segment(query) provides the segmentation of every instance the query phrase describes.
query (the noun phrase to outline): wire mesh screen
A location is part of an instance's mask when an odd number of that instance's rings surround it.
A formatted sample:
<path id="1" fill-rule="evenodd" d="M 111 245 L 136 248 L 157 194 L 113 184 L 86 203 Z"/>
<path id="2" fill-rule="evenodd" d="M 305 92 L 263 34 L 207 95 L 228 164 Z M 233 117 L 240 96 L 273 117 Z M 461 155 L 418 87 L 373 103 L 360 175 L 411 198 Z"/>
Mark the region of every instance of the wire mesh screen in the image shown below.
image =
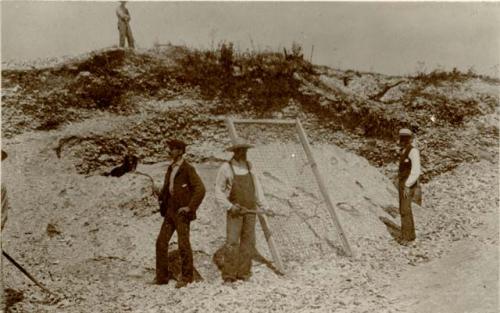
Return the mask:
<path id="1" fill-rule="evenodd" d="M 284 262 L 300 262 L 326 254 L 340 247 L 340 243 L 335 227 L 324 200 L 304 149 L 300 141 L 295 124 L 248 124 L 235 121 L 234 125 L 237 136 L 245 139 L 256 146 L 248 151 L 248 158 L 251 162 L 263 187 L 267 208 L 273 211 L 275 215 L 267 216 L 268 223 L 280 254 Z M 265 241 L 262 235 L 257 237 L 259 250 L 262 252 Z M 258 228 L 257 234 L 262 233 Z"/>

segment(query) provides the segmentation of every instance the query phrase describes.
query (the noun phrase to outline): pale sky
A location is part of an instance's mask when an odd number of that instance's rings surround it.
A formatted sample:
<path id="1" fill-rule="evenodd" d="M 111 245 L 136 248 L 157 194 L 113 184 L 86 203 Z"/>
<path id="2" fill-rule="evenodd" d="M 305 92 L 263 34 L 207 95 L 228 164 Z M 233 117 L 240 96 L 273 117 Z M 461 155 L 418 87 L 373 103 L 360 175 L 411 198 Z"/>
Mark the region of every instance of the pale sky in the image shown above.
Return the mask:
<path id="1" fill-rule="evenodd" d="M 479 73 L 498 74 L 500 59 L 500 2 L 486 3 L 413 3 L 305 2 L 129 2 L 128 7 L 132 17 L 131 25 L 138 47 L 151 47 L 155 41 L 163 43 L 183 44 L 199 48 L 210 48 L 212 42 L 231 41 L 242 50 L 252 48 L 251 40 L 255 49 L 279 49 L 285 46 L 290 47 L 293 41 L 301 43 L 308 58 L 314 45 L 313 62 L 338 68 L 378 72 L 388 74 L 407 74 L 415 72 L 419 61 L 424 62 L 429 70 L 439 66 L 445 69 L 456 67 L 462 70 L 472 67 Z M 118 40 L 115 11 L 118 2 L 45 2 L 1 1 L 1 50 L 3 59 L 29 59 L 78 54 L 116 44 Z"/>

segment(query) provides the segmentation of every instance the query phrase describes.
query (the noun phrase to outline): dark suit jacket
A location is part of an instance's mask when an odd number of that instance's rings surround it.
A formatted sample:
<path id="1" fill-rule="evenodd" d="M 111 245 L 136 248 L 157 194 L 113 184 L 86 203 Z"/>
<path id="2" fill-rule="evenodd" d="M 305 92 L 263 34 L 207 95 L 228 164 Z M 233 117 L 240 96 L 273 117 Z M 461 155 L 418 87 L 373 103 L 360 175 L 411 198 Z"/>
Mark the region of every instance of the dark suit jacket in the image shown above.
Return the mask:
<path id="1" fill-rule="evenodd" d="M 164 184 L 159 196 L 160 206 L 160 212 L 162 216 L 168 216 L 173 217 L 176 215 L 179 208 L 186 206 L 190 208 L 190 212 L 186 215 L 189 220 L 193 220 L 196 219 L 196 212 L 202 201 L 205 195 L 205 188 L 203 183 L 193 166 L 184 160 L 178 170 L 174 179 L 173 196 L 170 195 L 169 190 L 169 182 L 170 174 L 172 171 L 172 164 L 168 168 L 165 177 Z"/>

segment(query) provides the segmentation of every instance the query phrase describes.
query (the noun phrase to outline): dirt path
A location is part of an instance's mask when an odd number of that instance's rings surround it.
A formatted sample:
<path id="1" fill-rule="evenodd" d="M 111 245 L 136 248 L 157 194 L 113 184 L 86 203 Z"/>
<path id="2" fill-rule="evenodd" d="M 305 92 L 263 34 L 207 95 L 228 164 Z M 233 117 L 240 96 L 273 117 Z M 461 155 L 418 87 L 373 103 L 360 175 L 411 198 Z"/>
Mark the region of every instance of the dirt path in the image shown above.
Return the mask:
<path id="1" fill-rule="evenodd" d="M 397 288 L 394 293 L 398 300 L 400 306 L 408 313 L 432 312 L 448 312 L 493 313 L 498 312 L 498 245 L 484 244 L 471 240 L 462 242 L 452 247 L 450 253 L 443 258 L 404 272 L 394 284 Z"/>
<path id="2" fill-rule="evenodd" d="M 456 175 L 450 177 L 449 185 L 471 183 L 460 191 L 469 194 L 462 207 L 467 208 L 467 215 L 458 207 L 454 206 L 453 202 L 449 203 L 450 207 L 444 209 L 452 212 L 448 217 L 449 222 L 453 222 L 453 218 L 459 219 L 464 216 L 470 221 L 460 224 L 466 231 L 464 239 L 452 238 L 446 253 L 442 257 L 400 273 L 389 291 L 393 300 L 398 302 L 402 310 L 409 313 L 426 312 L 440 312 L 444 313 L 461 312 L 493 313 L 498 312 L 499 304 L 499 273 L 498 236 L 499 232 L 498 205 L 498 174 L 495 166 L 487 161 L 467 167 L 461 167 Z M 446 202 L 446 196 L 441 196 L 437 201 Z M 459 178 L 463 182 L 456 182 Z M 483 202 L 488 198 L 490 202 Z"/>
<path id="3" fill-rule="evenodd" d="M 287 276 L 280 278 L 261 265 L 254 266 L 254 275 L 249 282 L 236 284 L 232 287 L 223 286 L 211 262 L 212 247 L 223 241 L 223 227 L 214 216 L 218 212 L 205 208 L 193 228 L 193 244 L 195 251 L 195 262 L 201 268 L 205 281 L 177 291 L 172 285 L 158 287 L 150 284 L 154 276 L 154 243 L 160 223 L 159 216 L 149 211 L 137 211 L 138 207 L 154 210 L 156 206 L 147 177 L 131 174 L 118 178 L 77 175 L 70 158 L 58 159 L 53 150 L 59 138 L 72 135 L 98 134 L 116 127 L 125 127 L 136 118 L 106 115 L 56 131 L 25 134 L 3 142 L 4 147 L 10 154 L 1 174 L 11 194 L 12 209 L 4 238 L 6 250 L 37 277 L 53 290 L 66 297 L 55 305 L 11 266 L 6 267 L 6 287 L 22 291 L 26 299 L 11 306 L 13 312 L 267 312 L 460 312 L 490 312 L 495 304 L 498 287 L 493 281 L 498 275 L 498 259 L 495 253 L 498 245 L 498 223 L 491 223 L 498 215 L 498 178 L 497 165 L 484 161 L 478 164 L 466 165 L 426 186 L 426 207 L 417 212 L 417 241 L 413 246 L 403 247 L 391 240 L 366 242 L 367 250 L 359 253 L 355 261 L 333 255 L 303 264 L 291 264 Z M 160 183 L 166 163 L 142 165 L 137 169 L 151 174 Z M 205 179 L 214 175 L 215 167 L 201 164 L 197 169 Z M 59 233 L 46 232 L 50 223 Z M 480 292 L 481 285 L 486 285 L 485 292 Z M 462 300 L 450 302 L 453 297 Z M 211 247 L 200 244 L 209 242 Z"/>

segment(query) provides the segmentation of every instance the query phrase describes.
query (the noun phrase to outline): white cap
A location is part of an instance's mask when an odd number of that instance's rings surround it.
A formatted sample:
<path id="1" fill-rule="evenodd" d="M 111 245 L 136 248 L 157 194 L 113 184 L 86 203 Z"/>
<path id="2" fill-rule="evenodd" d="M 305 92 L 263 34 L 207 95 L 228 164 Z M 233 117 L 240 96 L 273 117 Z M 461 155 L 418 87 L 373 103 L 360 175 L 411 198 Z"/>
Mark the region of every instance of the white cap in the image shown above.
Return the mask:
<path id="1" fill-rule="evenodd" d="M 400 128 L 399 135 L 400 136 L 411 136 L 413 135 L 412 131 L 406 128 L 402 128 L 401 130 Z"/>

